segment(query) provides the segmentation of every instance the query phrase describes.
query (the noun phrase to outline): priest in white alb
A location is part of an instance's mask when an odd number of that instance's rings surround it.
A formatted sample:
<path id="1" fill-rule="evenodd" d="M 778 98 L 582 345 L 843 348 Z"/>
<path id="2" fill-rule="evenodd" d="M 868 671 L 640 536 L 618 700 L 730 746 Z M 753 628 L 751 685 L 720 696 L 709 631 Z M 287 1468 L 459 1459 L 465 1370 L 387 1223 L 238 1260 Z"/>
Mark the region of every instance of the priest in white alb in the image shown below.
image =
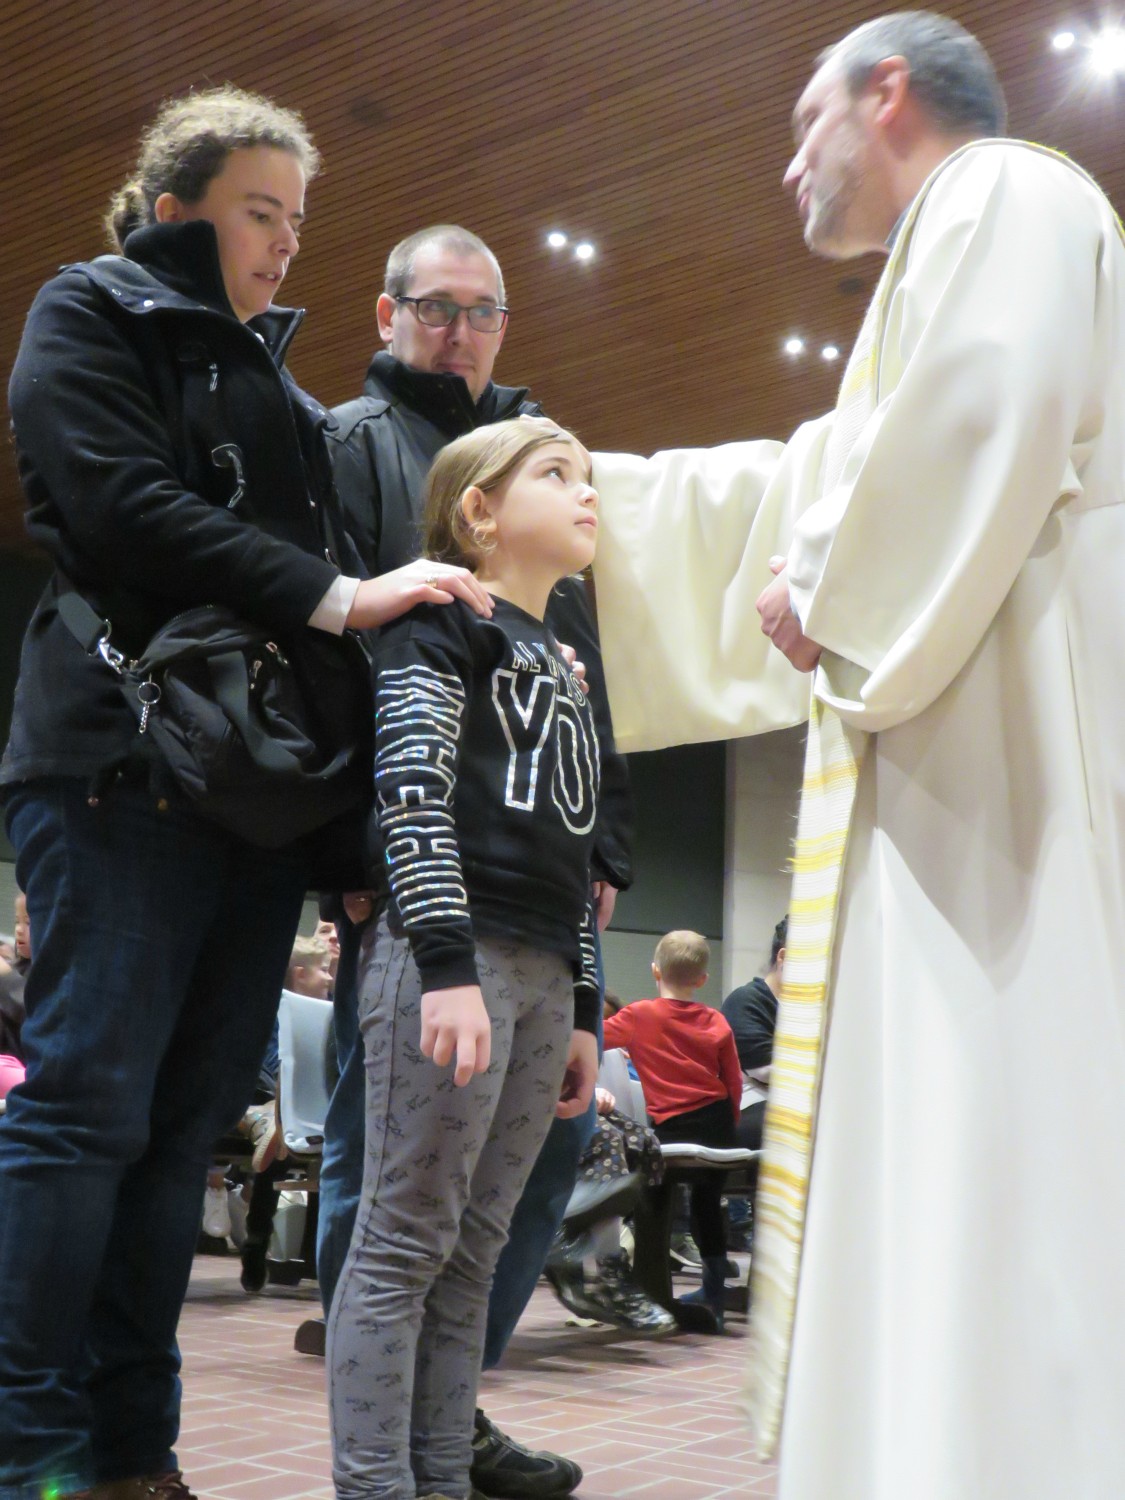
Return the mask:
<path id="1" fill-rule="evenodd" d="M 619 744 L 626 750 L 749 734 L 810 719 L 787 954 L 757 1213 L 750 1357 L 751 1409 L 766 1446 L 780 1434 L 780 1500 L 1121 1500 L 1125 1487 L 1125 249 L 1113 208 L 1081 168 L 1043 148 L 1003 138 L 1004 102 L 987 53 L 958 24 L 922 11 L 867 22 L 822 58 L 794 113 L 797 152 L 787 174 L 811 250 L 838 258 L 884 248 L 888 259 L 829 417 L 801 428 L 790 441 L 594 460 L 603 518 L 596 573 L 602 643 Z"/>

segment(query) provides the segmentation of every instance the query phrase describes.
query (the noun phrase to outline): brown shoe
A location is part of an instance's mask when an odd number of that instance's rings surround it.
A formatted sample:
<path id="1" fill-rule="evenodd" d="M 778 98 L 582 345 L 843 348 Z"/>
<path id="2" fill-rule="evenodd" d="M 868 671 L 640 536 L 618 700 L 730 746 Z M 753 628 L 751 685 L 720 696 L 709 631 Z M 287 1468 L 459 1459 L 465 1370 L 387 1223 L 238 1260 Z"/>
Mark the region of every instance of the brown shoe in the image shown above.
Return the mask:
<path id="1" fill-rule="evenodd" d="M 326 1320 L 322 1319 L 307 1319 L 299 1325 L 294 1338 L 294 1350 L 298 1352 L 323 1358 L 326 1353 Z"/>
<path id="2" fill-rule="evenodd" d="M 181 1471 L 171 1471 L 165 1474 L 144 1476 L 123 1480 L 102 1482 L 73 1500 L 199 1500 L 185 1483 Z"/>

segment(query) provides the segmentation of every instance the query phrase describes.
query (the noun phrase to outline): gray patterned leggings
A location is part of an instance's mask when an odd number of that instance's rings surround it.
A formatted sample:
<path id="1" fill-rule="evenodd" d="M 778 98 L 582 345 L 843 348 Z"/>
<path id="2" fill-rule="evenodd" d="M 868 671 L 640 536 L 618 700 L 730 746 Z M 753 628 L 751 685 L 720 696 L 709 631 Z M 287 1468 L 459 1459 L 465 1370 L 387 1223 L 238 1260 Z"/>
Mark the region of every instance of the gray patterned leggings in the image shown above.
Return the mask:
<path id="1" fill-rule="evenodd" d="M 355 1228 L 328 1319 L 328 1371 L 336 1494 L 343 1500 L 410 1500 L 436 1492 L 458 1500 L 468 1494 L 473 1419 L 491 1280 L 518 1199 L 551 1123 L 563 1076 L 573 1017 L 573 975 L 565 958 L 505 941 L 480 939 L 476 961 L 493 1034 L 490 1067 L 459 1090 L 452 1083 L 452 1066 L 439 1070 L 419 1052 L 421 985 L 406 940 L 392 938 L 383 917 L 364 943 L 358 1008 L 366 1055 L 366 1149 L 363 1185 Z"/>

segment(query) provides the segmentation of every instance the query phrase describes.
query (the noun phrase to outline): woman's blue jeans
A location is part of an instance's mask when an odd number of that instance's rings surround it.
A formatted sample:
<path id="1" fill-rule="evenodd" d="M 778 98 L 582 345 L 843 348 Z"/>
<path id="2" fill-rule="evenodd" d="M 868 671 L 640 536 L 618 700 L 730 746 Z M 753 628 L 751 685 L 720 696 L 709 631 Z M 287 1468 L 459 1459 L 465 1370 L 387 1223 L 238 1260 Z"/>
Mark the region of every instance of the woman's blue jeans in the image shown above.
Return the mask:
<path id="1" fill-rule="evenodd" d="M 91 806 L 83 781 L 61 778 L 26 783 L 7 792 L 7 828 L 17 851 L 17 878 L 27 894 L 33 957 L 26 990 L 28 1078 L 8 1095 L 6 1115 L 0 1121 L 0 1500 L 18 1500 L 174 1468 L 180 1404 L 179 1355 L 175 1335 L 197 1237 L 207 1168 L 214 1142 L 237 1121 L 251 1094 L 273 1021 L 304 893 L 304 866 L 293 853 L 261 851 L 197 818 L 184 802 L 158 800 L 147 788 L 114 785 Z"/>

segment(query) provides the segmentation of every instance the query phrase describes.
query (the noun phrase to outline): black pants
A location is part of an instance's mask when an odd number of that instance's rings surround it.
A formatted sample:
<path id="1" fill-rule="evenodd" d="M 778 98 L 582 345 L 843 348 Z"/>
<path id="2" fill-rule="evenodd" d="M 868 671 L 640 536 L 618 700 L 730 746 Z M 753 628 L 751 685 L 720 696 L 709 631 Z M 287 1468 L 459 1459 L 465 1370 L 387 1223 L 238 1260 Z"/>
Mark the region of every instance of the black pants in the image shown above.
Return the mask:
<path id="1" fill-rule="evenodd" d="M 741 1111 L 736 1133 L 736 1144 L 740 1147 L 751 1150 L 760 1150 L 762 1145 L 763 1131 L 766 1108 L 766 1101 L 762 1100 L 748 1106 Z"/>
<path id="2" fill-rule="evenodd" d="M 687 1143 L 727 1150 L 735 1146 L 735 1126 L 730 1101 L 725 1097 L 691 1112 L 671 1117 L 653 1127 L 662 1144 Z M 726 1257 L 726 1240 L 721 1205 L 721 1198 L 726 1176 L 725 1170 L 709 1169 L 704 1171 L 693 1170 L 690 1181 L 692 1230 L 702 1257 Z M 671 1191 L 674 1184 L 667 1181 L 656 1191 L 660 1193 Z"/>

